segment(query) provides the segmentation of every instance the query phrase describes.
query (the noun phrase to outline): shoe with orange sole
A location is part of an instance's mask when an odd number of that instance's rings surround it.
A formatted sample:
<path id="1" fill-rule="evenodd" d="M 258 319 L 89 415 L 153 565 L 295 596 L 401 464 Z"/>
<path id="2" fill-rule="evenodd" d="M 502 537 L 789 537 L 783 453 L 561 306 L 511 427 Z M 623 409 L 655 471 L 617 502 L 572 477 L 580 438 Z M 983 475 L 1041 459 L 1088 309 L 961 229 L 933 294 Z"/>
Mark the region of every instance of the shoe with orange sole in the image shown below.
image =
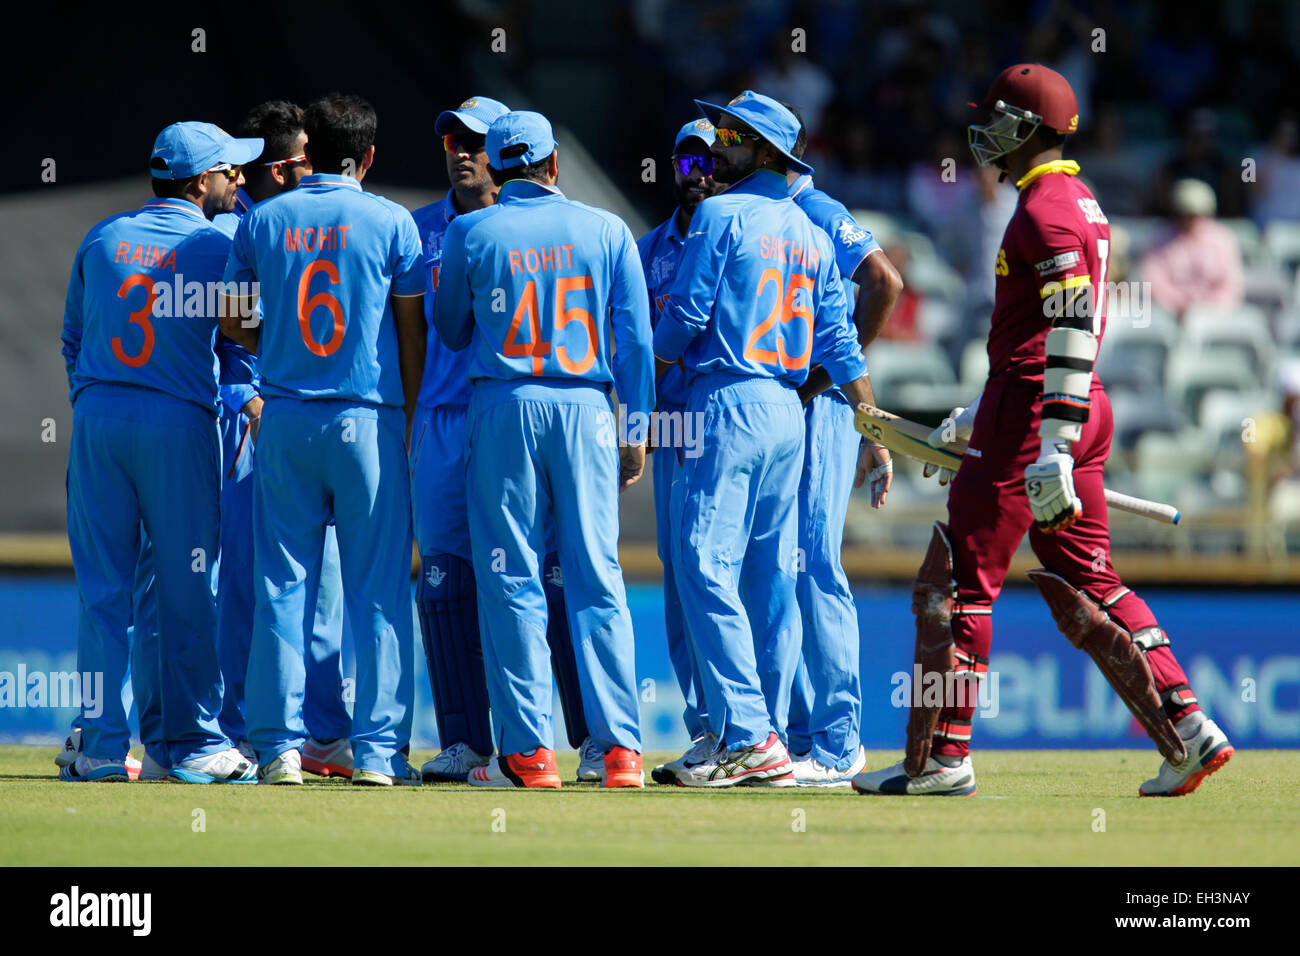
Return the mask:
<path id="1" fill-rule="evenodd" d="M 469 774 L 467 782 L 473 786 L 488 788 L 525 788 L 560 789 L 562 785 L 557 766 L 554 751 L 546 748 L 539 747 L 530 753 L 516 753 L 498 757 L 486 765 L 473 768 Z"/>
<path id="2" fill-rule="evenodd" d="M 1174 765 L 1167 760 L 1163 763 L 1157 776 L 1141 785 L 1139 795 L 1143 797 L 1173 797 L 1187 795 L 1196 790 L 1205 778 L 1222 768 L 1234 754 L 1234 749 L 1221 729 L 1202 712 L 1198 711 L 1180 720 L 1176 728 L 1185 745 L 1188 755 L 1182 764 Z"/>
<path id="3" fill-rule="evenodd" d="M 604 783 L 605 788 L 644 788 L 644 775 L 641 754 L 626 748 L 616 746 L 604 755 L 605 776 Z"/>

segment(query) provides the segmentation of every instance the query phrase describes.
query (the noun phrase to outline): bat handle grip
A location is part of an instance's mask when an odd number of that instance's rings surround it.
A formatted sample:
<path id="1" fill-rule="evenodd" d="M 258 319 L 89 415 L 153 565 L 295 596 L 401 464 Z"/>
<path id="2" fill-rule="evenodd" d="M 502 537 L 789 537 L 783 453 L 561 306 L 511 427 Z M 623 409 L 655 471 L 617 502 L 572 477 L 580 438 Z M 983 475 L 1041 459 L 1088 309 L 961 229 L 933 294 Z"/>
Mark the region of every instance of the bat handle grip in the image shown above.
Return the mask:
<path id="1" fill-rule="evenodd" d="M 1126 495 L 1107 489 L 1105 495 L 1107 505 L 1113 508 L 1174 525 L 1179 525 L 1182 513 L 1174 506 Z"/>

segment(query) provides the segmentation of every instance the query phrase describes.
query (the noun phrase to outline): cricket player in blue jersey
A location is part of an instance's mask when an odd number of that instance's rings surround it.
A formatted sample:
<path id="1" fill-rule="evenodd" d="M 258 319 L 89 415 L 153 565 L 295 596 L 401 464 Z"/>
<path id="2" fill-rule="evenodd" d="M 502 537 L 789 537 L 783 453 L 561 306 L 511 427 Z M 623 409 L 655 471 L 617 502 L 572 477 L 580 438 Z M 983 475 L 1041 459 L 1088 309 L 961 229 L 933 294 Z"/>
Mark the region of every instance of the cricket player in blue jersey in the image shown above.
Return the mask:
<path id="1" fill-rule="evenodd" d="M 468 498 L 465 475 L 466 414 L 472 389 L 468 374 L 471 351 L 452 352 L 431 333 L 412 435 L 412 509 L 415 539 L 422 563 L 416 601 L 442 751 L 421 768 L 425 782 L 466 780 L 471 769 L 488 764 L 493 749 L 468 522 Z M 436 117 L 435 132 L 441 137 L 451 188 L 443 199 L 413 211 L 423 250 L 426 276 L 425 314 L 430 321 L 440 273 L 444 235 L 450 222 L 459 215 L 492 205 L 498 192 L 488 170 L 485 136 L 492 121 L 509 111 L 506 105 L 484 96 L 475 96 Z M 543 574 L 548 602 L 548 634 L 570 742 L 583 754 L 578 779 L 599 779 L 604 769 L 604 755 L 587 737 L 576 673 L 576 665 L 563 602 L 562 576 L 556 555 L 548 553 Z"/>
<path id="2" fill-rule="evenodd" d="M 128 632 L 138 571 L 149 559 L 142 551 L 142 533 L 149 537 L 155 581 L 156 622 L 137 620 L 135 673 L 150 683 L 142 697 L 156 696 L 165 753 L 158 754 L 174 781 L 253 783 L 256 767 L 235 749 L 218 725 L 223 686 L 217 657 L 214 576 L 219 547 L 218 361 L 215 352 L 219 277 L 231 242 L 208 219 L 231 206 L 243 164 L 261 151 L 262 140 L 237 140 L 210 124 L 189 122 L 170 125 L 156 139 L 150 163 L 155 197 L 139 210 L 114 216 L 93 227 L 77 251 L 67 293 L 63 340 L 75 419 L 68 474 L 68 531 L 79 588 L 78 671 L 104 674 L 106 687 L 120 687 L 128 667 Z M 107 694 L 99 717 L 81 713 L 82 754 L 59 773 L 63 780 L 125 780 L 129 734 L 120 695 Z"/>
<path id="3" fill-rule="evenodd" d="M 445 236 L 434 322 L 441 340 L 452 350 L 472 349 L 468 375 L 475 384 L 468 417 L 469 518 L 485 667 L 499 755 L 495 761 L 470 771 L 469 783 L 485 787 L 561 787 L 554 754 L 546 602 L 540 571 L 550 531 L 556 539 L 588 728 L 605 759 L 605 787 L 643 787 L 633 634 L 617 553 L 618 489 L 632 485 L 644 468 L 645 442 L 619 444 L 609 390 L 614 384 L 631 420 L 648 421 L 655 399 L 647 292 L 635 245 L 627 226 L 611 213 L 568 200 L 557 188 L 557 151 L 549 122 L 537 112 L 510 112 L 496 119 L 487 131 L 486 148 L 498 203 L 452 221 Z"/>
<path id="4" fill-rule="evenodd" d="M 704 706 L 698 668 L 688 639 L 675 584 L 672 559 L 673 526 L 670 517 L 670 492 L 680 474 L 685 449 L 681 447 L 659 448 L 652 457 L 658 552 L 664 571 L 664 611 L 669 656 L 685 701 L 683 717 L 692 745 L 679 760 L 653 768 L 652 776 L 658 783 L 674 784 L 677 763 L 695 763 L 715 751 L 717 744 L 701 711 Z M 685 123 L 677 133 L 672 156 L 674 191 L 678 204 L 672 216 L 638 240 L 638 250 L 647 281 L 653 327 L 666 309 L 691 217 L 701 201 L 721 190 L 712 176 L 715 160 L 710 150 L 715 138 L 712 124 L 704 118 Z M 656 382 L 657 411 L 664 421 L 684 414 L 688 389 L 683 368 L 673 365 Z"/>
<path id="5" fill-rule="evenodd" d="M 746 90 L 724 107 L 696 102 L 716 128 L 714 179 L 732 184 L 727 190 L 702 202 L 694 214 L 666 310 L 655 330 L 654 344 L 660 370 L 681 359 L 690 383 L 686 412 L 704 414 L 703 455 L 685 461 L 673 495 L 675 581 L 701 670 L 709 729 L 719 738 L 719 749 L 699 763 L 676 770 L 676 782 L 685 786 L 795 785 L 792 764 L 784 743 L 792 682 L 800 650 L 801 622 L 795 596 L 798 561 L 797 494 L 803 460 L 804 416 L 796 391 L 814 364 L 821 364 L 853 403 L 873 401 L 865 360 L 848 320 L 847 303 L 830 240 L 788 196 L 787 172 L 810 173 L 812 169 L 792 154 L 800 123 L 788 109 L 769 97 Z M 871 472 L 873 504 L 882 506 L 893 472 L 886 450 L 867 445 L 858 459 L 857 484 Z"/>
<path id="6" fill-rule="evenodd" d="M 254 611 L 254 567 L 252 522 L 254 450 L 263 403 L 259 393 L 255 358 L 223 336 L 231 361 L 223 360 L 221 429 L 223 450 L 222 517 L 222 558 L 218 576 L 218 643 L 225 686 L 221 726 L 250 759 L 256 759 L 245 735 L 245 684 Z M 303 769 L 323 775 L 351 775 L 350 717 L 344 704 L 342 689 L 342 651 L 343 598 L 334 525 L 328 525 L 318 594 L 306 596 L 306 606 L 317 608 L 307 619 L 306 687 L 302 715 L 310 737 L 302 749 Z M 214 224 L 233 237 L 241 218 L 257 203 L 292 189 L 312 170 L 306 159 L 301 107 L 286 101 L 273 99 L 252 108 L 240 123 L 239 135 L 264 139 L 263 154 L 245 168 L 245 186 L 240 189 L 232 212 L 215 217 Z"/>
<path id="7" fill-rule="evenodd" d="M 799 393 L 805 408 L 804 467 L 799 489 L 799 544 L 803 558 L 796 585 L 802 621 L 802 652 L 793 683 L 788 734 L 795 778 L 800 786 L 846 787 L 865 766 L 865 753 L 860 744 L 861 709 L 859 628 L 855 605 L 841 559 L 844 526 L 861 443 L 853 427 L 854 409 L 823 367 L 813 367 Z M 845 206 L 816 187 L 811 175 L 791 170 L 787 174 L 790 196 L 811 221 L 829 235 L 847 298 L 849 279 L 859 286 L 853 317 L 860 345 L 865 349 L 881 330 L 902 290 L 901 278 L 869 231 L 859 225 Z M 792 153 L 802 159 L 806 138 L 802 123 Z"/>
<path id="8" fill-rule="evenodd" d="M 255 615 L 247 681 L 247 735 L 261 758 L 263 783 L 300 784 L 303 743 L 304 616 L 315 611 L 306 601 L 320 575 L 326 525 L 333 519 L 337 532 L 342 577 L 356 650 L 356 684 L 351 736 L 354 785 L 420 784 L 420 774 L 407 763 L 413 700 L 413 630 L 409 580 L 411 555 L 410 492 L 404 437 L 414 411 L 425 354 L 424 281 L 416 226 L 406 209 L 360 188 L 373 159 L 376 119 L 373 107 L 358 97 L 333 94 L 310 104 L 303 116 L 312 171 L 295 189 L 253 207 L 239 223 L 225 275 L 232 282 L 260 282 L 263 319 L 249 321 L 253 297 L 242 297 L 221 330 L 258 355 L 264 406 L 254 478 Z"/>

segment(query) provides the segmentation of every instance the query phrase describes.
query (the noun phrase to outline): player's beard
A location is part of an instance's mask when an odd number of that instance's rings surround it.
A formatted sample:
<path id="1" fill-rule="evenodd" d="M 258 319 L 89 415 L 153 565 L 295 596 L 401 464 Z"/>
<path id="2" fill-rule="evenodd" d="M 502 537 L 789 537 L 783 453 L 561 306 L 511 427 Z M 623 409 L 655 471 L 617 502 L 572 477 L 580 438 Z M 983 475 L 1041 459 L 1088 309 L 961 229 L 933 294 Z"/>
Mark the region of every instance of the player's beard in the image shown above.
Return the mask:
<path id="1" fill-rule="evenodd" d="M 688 213 L 692 213 L 702 200 L 713 194 L 714 190 L 694 179 L 674 183 L 674 191 L 678 206 Z"/>
<path id="2" fill-rule="evenodd" d="M 732 184 L 739 181 L 754 172 L 757 167 L 756 151 L 750 153 L 742 163 L 738 164 L 730 163 L 722 154 L 715 154 L 715 166 L 713 176 L 715 182 L 726 184 Z"/>

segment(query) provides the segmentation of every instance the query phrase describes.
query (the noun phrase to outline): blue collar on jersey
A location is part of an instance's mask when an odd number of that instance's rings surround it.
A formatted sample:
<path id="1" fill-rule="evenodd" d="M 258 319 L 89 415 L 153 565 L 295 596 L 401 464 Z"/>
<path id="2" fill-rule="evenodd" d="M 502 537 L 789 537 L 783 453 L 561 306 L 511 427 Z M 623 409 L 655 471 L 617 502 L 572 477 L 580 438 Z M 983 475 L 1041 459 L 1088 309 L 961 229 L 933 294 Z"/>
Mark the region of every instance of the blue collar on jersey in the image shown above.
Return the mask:
<path id="1" fill-rule="evenodd" d="M 811 174 L 803 174 L 795 182 L 788 187 L 788 195 L 793 199 L 800 193 L 806 189 L 813 188 L 813 180 Z"/>
<path id="2" fill-rule="evenodd" d="M 764 196 L 776 199 L 782 199 L 789 198 L 789 188 L 784 174 L 775 172 L 771 170 L 757 170 L 744 178 L 733 184 L 725 191 L 729 193 L 746 193 Z"/>
<path id="3" fill-rule="evenodd" d="M 244 188 L 240 187 L 237 192 L 235 203 L 232 212 L 236 215 L 242 217 L 254 204 L 254 202 Z"/>
<path id="4" fill-rule="evenodd" d="M 302 178 L 298 186 L 344 185 L 361 190 L 361 184 L 354 178 L 340 174 L 312 173 Z"/>
<path id="5" fill-rule="evenodd" d="M 530 180 L 516 179 L 505 182 L 499 191 L 497 200 L 498 204 L 510 201 L 516 202 L 553 196 L 563 198 L 563 193 L 556 187 L 547 185 Z"/>
<path id="6" fill-rule="evenodd" d="M 166 210 L 174 210 L 196 216 L 201 219 L 207 221 L 207 217 L 197 205 L 187 200 L 166 198 L 154 198 L 145 202 L 142 208 L 161 211 Z"/>

